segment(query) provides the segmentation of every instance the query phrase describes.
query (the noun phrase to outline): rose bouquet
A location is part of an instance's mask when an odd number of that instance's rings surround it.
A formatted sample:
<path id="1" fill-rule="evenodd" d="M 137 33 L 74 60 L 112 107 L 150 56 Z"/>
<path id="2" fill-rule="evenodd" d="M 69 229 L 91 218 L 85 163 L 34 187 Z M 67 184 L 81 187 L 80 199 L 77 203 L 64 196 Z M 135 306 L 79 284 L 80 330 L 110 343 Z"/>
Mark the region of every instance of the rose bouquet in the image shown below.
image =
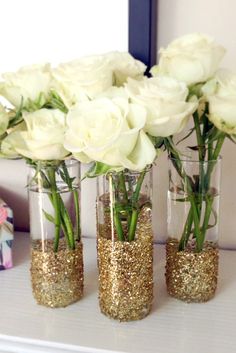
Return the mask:
<path id="1" fill-rule="evenodd" d="M 161 147 L 166 136 L 170 136 L 182 130 L 196 107 L 196 102 L 186 102 L 188 90 L 185 84 L 169 78 L 143 78 L 139 80 L 129 78 L 123 87 L 108 90 L 94 100 L 79 103 L 71 108 L 67 116 L 68 127 L 65 139 L 65 147 L 72 153 L 74 157 L 85 163 L 93 162 L 86 177 L 96 177 L 104 174 L 117 173 L 117 181 L 112 184 L 114 193 L 120 196 L 120 201 L 114 205 L 113 213 L 115 230 L 120 241 L 134 241 L 138 215 L 142 207 L 139 203 L 140 199 L 140 193 L 145 174 L 156 158 L 158 151 Z M 128 170 L 140 173 L 135 190 L 131 193 L 132 187 L 126 183 L 125 174 Z M 121 220 L 126 220 L 128 224 L 126 232 L 122 229 Z"/>
<path id="2" fill-rule="evenodd" d="M 185 136 L 182 140 L 186 139 L 191 134 L 195 133 L 197 144 L 187 148 L 192 151 L 196 151 L 199 164 L 199 173 L 194 175 L 192 179 L 184 170 L 182 161 L 185 161 L 188 157 L 180 153 L 172 138 L 166 139 L 165 144 L 174 165 L 183 182 L 186 186 L 186 191 L 189 195 L 186 201 L 190 203 L 189 213 L 179 245 L 179 250 L 183 250 L 188 245 L 188 241 L 193 236 L 195 239 L 196 252 L 202 251 L 206 235 L 207 230 L 211 228 L 209 221 L 211 214 L 214 213 L 212 206 L 214 199 L 214 191 L 211 186 L 211 178 L 220 155 L 221 150 L 224 140 L 227 138 L 234 142 L 236 130 L 236 120 L 234 116 L 236 88 L 235 87 L 235 75 L 223 70 L 217 71 L 225 50 L 210 38 L 204 35 L 196 34 L 185 36 L 174 41 L 167 48 L 160 51 L 160 61 L 159 66 L 154 68 L 151 72 L 158 75 L 168 75 L 184 82 L 189 85 L 189 93 L 188 100 L 195 96 L 198 100 L 198 108 L 193 115 L 193 127 Z M 205 194 L 205 197 L 199 194 Z"/>
<path id="3" fill-rule="evenodd" d="M 136 79 L 129 76 L 123 84 L 118 87 L 112 87 L 93 99 L 88 101 L 80 102 L 70 108 L 67 117 L 67 129 L 64 146 L 72 153 L 75 158 L 85 163 L 92 163 L 86 177 L 98 177 L 97 219 L 99 282 L 99 299 L 101 311 L 106 315 L 122 321 L 136 320 L 144 317 L 150 312 L 153 294 L 152 237 L 151 184 L 152 186 L 151 167 L 163 145 L 165 138 L 183 130 L 196 107 L 195 101 L 187 102 L 188 90 L 185 83 L 180 83 L 174 79 L 164 77 L 158 78 L 147 78 L 141 75 Z"/>
<path id="4" fill-rule="evenodd" d="M 54 244 L 53 248 L 56 253 L 59 247 L 59 241 L 62 231 L 67 241 L 69 249 L 75 249 L 75 239 L 79 241 L 80 237 L 79 215 L 78 192 L 77 188 L 78 180 L 73 180 L 69 175 L 67 168 L 65 159 L 69 157 L 70 153 L 63 147 L 64 135 L 66 127 L 66 107 L 60 98 L 52 88 L 53 84 L 52 71 L 49 65 L 24 67 L 15 73 L 3 74 L 5 81 L 1 83 L 0 93 L 13 105 L 8 109 L 9 113 L 13 116 L 8 127 L 6 135 L 1 144 L 1 151 L 5 156 L 14 158 L 18 156 L 23 157 L 33 170 L 29 184 L 29 190 L 33 189 L 38 192 L 46 192 L 51 204 L 50 213 L 45 209 L 42 210 L 45 217 L 45 222 L 50 222 L 54 227 L 54 235 L 52 234 Z M 76 225 L 74 230 L 71 218 L 60 195 L 57 180 L 58 175 L 64 184 L 74 195 L 74 207 L 76 211 L 75 221 Z M 37 180 L 37 188 L 33 186 Z M 40 232 L 39 228 L 36 232 Z"/>
<path id="5" fill-rule="evenodd" d="M 59 240 L 62 234 L 65 236 L 68 249 L 75 249 L 75 241 L 80 241 L 80 231 L 78 191 L 78 177 L 70 176 L 67 161 L 73 156 L 64 146 L 64 140 L 67 127 L 66 118 L 69 109 L 75 105 L 89 101 L 109 88 L 123 83 L 128 75 L 137 79 L 143 72 L 146 67 L 140 62 L 136 61 L 127 53 L 114 52 L 102 55 L 88 57 L 61 64 L 53 69 L 49 64 L 43 65 L 36 65 L 21 68 L 18 72 L 2 74 L 4 80 L 0 85 L 0 93 L 9 103 L 6 110 L 1 106 L 0 116 L 1 120 L 0 129 L 1 152 L 3 156 L 14 158 L 20 156 L 24 158 L 34 171 L 29 182 L 29 188 L 37 182 L 38 191 L 46 192 L 52 207 L 51 211 L 43 210 L 44 221 L 54 227 L 54 251 L 57 252 L 59 248 Z M 74 205 L 72 213 L 68 211 L 64 201 L 59 193 L 66 188 L 73 194 Z M 131 67 L 127 74 L 126 64 Z M 32 232 L 35 228 L 31 224 Z"/>
<path id="6" fill-rule="evenodd" d="M 170 168 L 170 182 L 168 204 L 168 232 L 170 238 L 167 245 L 167 284 L 169 293 L 181 299 L 189 301 L 204 301 L 210 299 L 214 294 L 216 288 L 218 267 L 218 254 L 216 250 L 218 237 L 218 223 L 220 184 L 220 152 L 226 137 L 235 143 L 236 123 L 235 115 L 236 97 L 235 75 L 226 71 L 218 70 L 219 64 L 225 52 L 224 48 L 216 44 L 212 38 L 199 34 L 191 34 L 178 39 L 173 42 L 165 49 L 161 49 L 159 65 L 152 69 L 152 74 L 158 77 L 164 75 L 178 79 L 187 84 L 189 89 L 188 101 L 195 97 L 198 101 L 198 107 L 193 116 L 193 124 L 190 131 L 177 143 L 171 136 L 165 140 L 165 145 L 169 154 Z M 187 147 L 187 151 L 180 152 L 178 143 L 185 140 L 195 132 L 195 143 Z"/>

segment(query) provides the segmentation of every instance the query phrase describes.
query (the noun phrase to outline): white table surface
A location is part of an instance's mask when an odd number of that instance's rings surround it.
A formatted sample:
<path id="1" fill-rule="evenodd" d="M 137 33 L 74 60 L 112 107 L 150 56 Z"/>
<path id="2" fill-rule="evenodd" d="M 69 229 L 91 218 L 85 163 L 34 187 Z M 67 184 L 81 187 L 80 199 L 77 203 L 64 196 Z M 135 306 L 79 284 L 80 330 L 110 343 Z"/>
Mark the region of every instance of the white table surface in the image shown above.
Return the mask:
<path id="1" fill-rule="evenodd" d="M 52 309 L 37 305 L 32 296 L 31 291 L 29 273 L 29 235 L 17 232 L 14 248 L 15 268 L 0 272 L 0 353 L 10 352 L 25 353 L 35 352 L 66 353 L 70 352 L 95 353 L 108 352 L 151 353 L 236 353 L 236 251 L 220 251 L 220 276 L 218 290 L 214 299 L 204 304 L 187 304 L 169 297 L 166 292 L 164 277 L 165 252 L 163 246 L 156 245 L 154 269 L 155 273 L 155 298 L 151 314 L 141 321 L 126 323 L 119 323 L 100 314 L 97 297 L 96 239 L 84 239 L 85 277 L 85 294 L 82 300 L 64 309 Z"/>

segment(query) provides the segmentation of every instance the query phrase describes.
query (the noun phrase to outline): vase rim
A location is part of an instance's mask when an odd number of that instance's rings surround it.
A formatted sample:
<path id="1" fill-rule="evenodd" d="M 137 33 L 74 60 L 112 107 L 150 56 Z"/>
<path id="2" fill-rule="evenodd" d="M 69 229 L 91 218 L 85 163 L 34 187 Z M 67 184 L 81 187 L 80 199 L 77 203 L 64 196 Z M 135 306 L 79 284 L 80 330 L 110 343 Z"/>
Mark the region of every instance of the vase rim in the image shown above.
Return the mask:
<path id="1" fill-rule="evenodd" d="M 38 160 L 33 161 L 33 163 L 32 164 L 28 163 L 27 164 L 29 168 L 34 168 L 35 165 L 41 164 L 41 166 L 43 169 L 52 168 L 58 168 L 64 161 L 68 169 L 69 168 L 70 168 L 76 165 L 76 164 L 80 164 L 80 161 L 74 158 L 66 158 L 62 160 L 54 160 L 50 161 Z"/>
<path id="2" fill-rule="evenodd" d="M 139 171 L 135 170 L 125 169 L 117 171 L 113 170 L 110 171 L 106 174 L 117 174 L 123 172 L 125 174 L 131 174 L 136 175 L 140 174 L 145 171 L 146 173 L 147 171 L 147 173 L 151 171 L 153 166 L 152 164 L 148 165 L 143 170 Z"/>

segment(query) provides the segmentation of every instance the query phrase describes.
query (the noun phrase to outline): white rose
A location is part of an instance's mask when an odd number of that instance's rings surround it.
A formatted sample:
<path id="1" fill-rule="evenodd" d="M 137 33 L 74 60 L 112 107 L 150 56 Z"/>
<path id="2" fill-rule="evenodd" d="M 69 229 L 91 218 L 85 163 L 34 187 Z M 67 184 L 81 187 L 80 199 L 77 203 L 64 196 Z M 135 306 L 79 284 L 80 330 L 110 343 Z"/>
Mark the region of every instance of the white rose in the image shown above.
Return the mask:
<path id="1" fill-rule="evenodd" d="M 145 78 L 141 81 L 129 79 L 125 87 L 129 96 L 130 96 L 132 102 L 142 105 L 146 108 L 147 114 L 147 120 L 144 129 L 147 132 L 151 135 L 157 137 L 167 137 L 173 135 L 182 131 L 186 125 L 190 117 L 197 107 L 197 102 L 186 102 L 188 91 L 186 84 L 178 81 L 172 78 L 160 76 L 155 78 Z"/>
<path id="2" fill-rule="evenodd" d="M 8 127 L 9 123 L 9 115 L 1 104 L 0 105 L 0 136 L 4 134 L 6 131 Z"/>
<path id="3" fill-rule="evenodd" d="M 141 61 L 137 60 L 131 55 L 127 52 L 122 52 L 114 51 L 116 52 L 112 52 L 105 54 L 105 56 L 108 60 L 111 66 L 114 76 L 114 85 L 117 86 L 121 86 L 126 82 L 128 77 L 136 79 L 141 79 L 146 69 L 146 67 Z"/>
<path id="4" fill-rule="evenodd" d="M 83 162 L 98 161 L 113 167 L 117 167 L 128 168 L 134 170 L 143 170 L 147 164 L 151 164 L 156 156 L 156 152 L 150 140 L 142 130 L 146 121 L 146 112 L 144 108 L 134 104 L 130 104 L 127 99 L 121 98 L 107 99 L 109 98 L 97 98 L 95 100 L 78 104 L 71 109 L 67 117 L 68 130 L 66 134 L 65 143 L 65 148 L 72 152 L 75 157 Z"/>
<path id="5" fill-rule="evenodd" d="M 23 112 L 23 118 L 26 125 L 26 130 L 21 131 L 21 130 L 14 131 L 9 134 L 3 142 L 2 147 L 2 153 L 13 155 L 13 151 L 17 152 L 21 156 L 29 158 L 33 160 L 60 160 L 69 154 L 63 146 L 66 126 L 66 121 L 65 114 L 58 110 L 42 109 L 31 113 Z"/>
<path id="6" fill-rule="evenodd" d="M 60 96 L 68 108 L 80 101 L 92 99 L 112 86 L 112 71 L 108 62 L 104 56 L 99 55 L 93 56 L 86 57 L 66 63 L 60 64 L 57 68 L 53 70 L 54 83 L 54 87 L 56 91 Z"/>
<path id="7" fill-rule="evenodd" d="M 113 86 L 109 88 L 109 89 L 102 93 L 97 96 L 97 98 L 99 98 L 103 97 L 111 99 L 116 98 L 122 98 L 127 99 L 129 98 L 126 89 L 123 87 L 119 87 Z"/>
<path id="8" fill-rule="evenodd" d="M 228 134 L 236 134 L 236 74 L 230 72 L 225 70 L 220 70 L 217 74 L 214 81 L 211 85 L 211 87 L 214 83 L 214 89 L 209 90 L 209 84 L 203 87 L 203 91 L 209 103 L 209 120 L 220 130 Z"/>
<path id="9" fill-rule="evenodd" d="M 160 74 L 167 75 L 182 81 L 186 82 L 187 85 L 192 85 L 197 83 L 204 82 L 213 77 L 218 68 L 221 61 L 225 53 L 225 49 L 214 42 L 213 38 L 207 36 L 199 33 L 192 33 L 179 38 L 170 43 L 166 49 L 160 49 L 160 60 L 157 68 L 153 68 L 152 72 L 154 76 Z"/>
<path id="10" fill-rule="evenodd" d="M 35 65 L 23 67 L 16 72 L 10 73 L 6 73 L 2 74 L 4 81 L 0 85 L 0 94 L 8 100 L 11 104 L 17 108 L 19 108 L 23 99 L 23 106 L 27 105 L 29 99 L 34 102 L 38 100 L 40 96 L 46 101 L 50 90 L 51 78 L 51 73 L 50 64 L 44 65 Z"/>

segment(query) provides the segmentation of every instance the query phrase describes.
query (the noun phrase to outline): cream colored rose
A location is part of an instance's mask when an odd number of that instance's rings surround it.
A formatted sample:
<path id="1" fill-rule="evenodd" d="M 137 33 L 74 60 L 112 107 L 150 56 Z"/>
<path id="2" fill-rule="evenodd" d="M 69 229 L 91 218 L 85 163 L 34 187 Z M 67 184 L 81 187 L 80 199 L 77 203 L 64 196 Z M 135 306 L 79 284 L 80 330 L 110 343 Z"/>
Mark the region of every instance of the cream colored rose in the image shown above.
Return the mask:
<path id="1" fill-rule="evenodd" d="M 167 137 L 173 135 L 182 131 L 186 125 L 190 117 L 197 107 L 197 102 L 186 102 L 188 91 L 186 84 L 169 77 L 157 77 L 155 78 L 145 78 L 140 81 L 129 79 L 125 87 L 129 96 L 130 96 L 132 102 L 139 104 L 144 106 L 147 112 L 147 120 L 144 129 L 147 132 L 151 135 L 157 137 Z"/>
<path id="2" fill-rule="evenodd" d="M 147 164 L 151 164 L 156 156 L 156 152 L 150 140 L 142 130 L 146 121 L 146 112 L 144 108 L 134 104 L 130 104 L 127 99 L 121 98 L 115 98 L 111 99 L 105 98 L 97 98 L 95 100 L 78 104 L 71 109 L 67 117 L 68 130 L 66 134 L 65 143 L 65 148 L 72 152 L 75 157 L 83 162 L 97 161 L 116 168 L 120 167 L 135 170 L 143 170 Z"/>
<path id="3" fill-rule="evenodd" d="M 2 152 L 6 154 L 13 155 L 15 150 L 19 155 L 35 160 L 61 160 L 70 153 L 63 147 L 66 122 L 65 114 L 58 110 L 41 109 L 32 113 L 23 112 L 23 117 L 25 124 L 22 129 L 15 130 L 9 134 L 3 142 L 2 147 Z"/>
<path id="4" fill-rule="evenodd" d="M 51 73 L 50 64 L 44 65 L 35 65 L 23 67 L 16 72 L 10 73 L 6 73 L 2 74 L 4 81 L 0 83 L 0 94 L 8 100 L 11 104 L 17 108 L 23 103 L 23 106 L 27 106 L 29 100 L 33 101 L 37 101 L 41 94 L 41 100 L 46 101 L 49 93 L 51 82 Z"/>
<path id="5" fill-rule="evenodd" d="M 209 103 L 209 120 L 220 130 L 228 134 L 236 134 L 236 74 L 230 72 L 226 70 L 221 70 L 216 74 L 215 80 L 203 87 L 203 91 L 206 99 Z"/>
<path id="6" fill-rule="evenodd" d="M 4 107 L 0 104 L 0 136 L 3 135 L 6 131 L 8 127 L 9 123 L 9 115 L 6 111 Z"/>
<path id="7" fill-rule="evenodd" d="M 107 60 L 101 54 L 96 56 L 92 56 L 86 57 L 66 63 L 60 64 L 57 68 L 53 70 L 54 84 L 54 88 L 60 96 L 68 108 L 80 101 L 92 99 L 112 86 L 112 70 Z"/>
<path id="8" fill-rule="evenodd" d="M 122 52 L 114 51 L 116 52 L 112 52 L 105 54 L 106 59 L 108 59 L 112 69 L 114 77 L 114 82 L 112 83 L 116 86 L 121 86 L 126 82 L 128 77 L 136 79 L 141 79 L 146 69 L 146 67 L 141 61 L 137 60 L 131 55 L 127 52 Z"/>
<path id="9" fill-rule="evenodd" d="M 225 49 L 214 42 L 213 38 L 199 33 L 195 33 L 186 35 L 175 40 L 168 45 L 166 49 L 160 49 L 160 58 L 158 68 L 155 67 L 151 70 L 154 76 L 161 74 L 170 76 L 184 82 L 188 85 L 192 85 L 197 83 L 204 82 L 213 77 L 218 68 L 221 61 L 225 53 Z"/>

